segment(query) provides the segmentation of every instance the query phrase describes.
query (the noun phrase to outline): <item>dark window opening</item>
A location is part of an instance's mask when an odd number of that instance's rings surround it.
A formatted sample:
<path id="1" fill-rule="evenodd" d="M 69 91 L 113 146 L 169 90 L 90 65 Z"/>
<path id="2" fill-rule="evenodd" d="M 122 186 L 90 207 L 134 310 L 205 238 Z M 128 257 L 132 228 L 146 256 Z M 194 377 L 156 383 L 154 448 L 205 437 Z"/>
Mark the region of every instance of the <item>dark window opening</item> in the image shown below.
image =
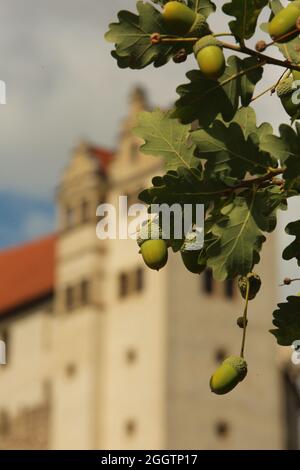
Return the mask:
<path id="1" fill-rule="evenodd" d="M 81 206 L 81 219 L 82 223 L 85 223 L 89 221 L 89 203 L 85 200 L 83 200 Z"/>
<path id="2" fill-rule="evenodd" d="M 126 358 L 127 362 L 131 364 L 135 362 L 136 362 L 137 358 L 137 352 L 132 348 L 131 348 L 127 350 L 126 354 Z"/>
<path id="3" fill-rule="evenodd" d="M 0 413 L 0 435 L 2 435 L 3 436 L 8 434 L 10 430 L 10 421 L 8 413 L 4 410 L 3 409 Z"/>
<path id="4" fill-rule="evenodd" d="M 204 291 L 208 294 L 212 294 L 213 292 L 213 279 L 212 270 L 209 268 L 208 268 L 204 271 L 203 275 L 202 280 L 203 278 L 203 287 Z"/>
<path id="5" fill-rule="evenodd" d="M 119 297 L 121 298 L 125 298 L 129 293 L 129 279 L 127 274 L 125 273 L 121 273 L 119 277 Z"/>
<path id="6" fill-rule="evenodd" d="M 82 305 L 86 305 L 89 303 L 90 299 L 90 284 L 88 280 L 83 280 L 80 285 L 80 297 L 81 303 Z"/>
<path id="7" fill-rule="evenodd" d="M 229 426 L 227 422 L 225 421 L 220 421 L 216 423 L 215 428 L 215 432 L 218 437 L 223 438 L 227 436 L 229 432 Z"/>
<path id="8" fill-rule="evenodd" d="M 143 291 L 144 287 L 144 269 L 142 268 L 137 268 L 136 272 L 135 273 L 135 288 L 137 292 L 139 292 Z"/>
<path id="9" fill-rule="evenodd" d="M 220 348 L 215 351 L 215 361 L 218 363 L 222 363 L 228 355 L 226 350 L 224 348 Z"/>
<path id="10" fill-rule="evenodd" d="M 137 427 L 135 421 L 131 420 L 128 420 L 125 425 L 125 430 L 127 435 L 130 436 L 134 435 L 136 432 Z"/>
<path id="11" fill-rule="evenodd" d="M 234 296 L 234 287 L 235 285 L 233 280 L 227 280 L 225 283 L 224 287 L 225 291 L 225 295 L 228 299 L 232 299 Z"/>
<path id="12" fill-rule="evenodd" d="M 65 291 L 66 298 L 65 303 L 66 301 L 66 309 L 69 310 L 73 310 L 75 306 L 75 297 L 74 288 L 69 286 L 69 287 L 66 288 L 66 293 Z"/>

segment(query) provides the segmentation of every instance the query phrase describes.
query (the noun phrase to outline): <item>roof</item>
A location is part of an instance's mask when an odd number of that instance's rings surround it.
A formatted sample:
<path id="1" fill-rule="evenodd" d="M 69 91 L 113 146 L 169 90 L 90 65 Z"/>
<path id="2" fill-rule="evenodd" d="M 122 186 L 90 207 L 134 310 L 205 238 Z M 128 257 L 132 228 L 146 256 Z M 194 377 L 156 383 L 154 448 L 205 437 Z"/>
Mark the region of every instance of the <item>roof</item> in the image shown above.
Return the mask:
<path id="1" fill-rule="evenodd" d="M 0 251 L 0 267 L 1 271 L 0 294 L 0 316 L 16 308 L 34 301 L 45 297 L 53 292 L 54 286 L 55 256 L 56 235 L 51 235 L 22 245 L 8 250 Z"/>
<path id="2" fill-rule="evenodd" d="M 106 173 L 110 164 L 113 160 L 114 154 L 112 151 L 98 147 L 90 145 L 89 144 L 88 149 L 89 153 L 98 160 L 99 164 L 100 164 L 100 168 L 104 170 L 104 173 Z"/>

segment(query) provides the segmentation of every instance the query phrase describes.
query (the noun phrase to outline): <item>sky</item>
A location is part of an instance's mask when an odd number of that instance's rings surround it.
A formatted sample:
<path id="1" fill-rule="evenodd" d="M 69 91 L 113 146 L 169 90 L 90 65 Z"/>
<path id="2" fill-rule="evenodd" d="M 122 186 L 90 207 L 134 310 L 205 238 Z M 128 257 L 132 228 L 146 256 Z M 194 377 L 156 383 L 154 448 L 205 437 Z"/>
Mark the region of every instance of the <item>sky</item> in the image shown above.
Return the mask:
<path id="1" fill-rule="evenodd" d="M 152 103 L 165 108 L 176 99 L 176 86 L 186 82 L 185 73 L 196 66 L 193 56 L 184 64 L 176 65 L 172 63 L 160 69 L 149 67 L 143 71 L 120 70 L 110 55 L 111 44 L 106 43 L 103 37 L 109 23 L 116 20 L 119 9 L 135 10 L 135 0 L 34 0 L 1 0 L 0 31 L 0 54 L 1 60 L 0 77 L 6 84 L 7 103 L 0 106 L 0 156 L 1 160 L 0 183 L 0 249 L 36 237 L 55 229 L 55 221 L 53 201 L 60 174 L 67 163 L 73 148 L 83 137 L 105 147 L 114 147 L 122 118 L 126 115 L 128 98 L 131 89 L 137 84 L 145 87 Z M 269 120 L 276 130 L 280 122 L 288 122 L 278 98 L 266 95 L 255 104 L 259 122 Z M 223 31 L 229 16 L 219 13 L 210 17 L 209 22 L 214 31 Z M 281 71 L 269 66 L 265 72 L 263 89 L 275 82 Z M 264 33 L 258 33 L 257 39 L 265 38 Z M 279 55 L 274 48 L 272 54 Z M 280 243 L 286 243 L 281 236 Z"/>

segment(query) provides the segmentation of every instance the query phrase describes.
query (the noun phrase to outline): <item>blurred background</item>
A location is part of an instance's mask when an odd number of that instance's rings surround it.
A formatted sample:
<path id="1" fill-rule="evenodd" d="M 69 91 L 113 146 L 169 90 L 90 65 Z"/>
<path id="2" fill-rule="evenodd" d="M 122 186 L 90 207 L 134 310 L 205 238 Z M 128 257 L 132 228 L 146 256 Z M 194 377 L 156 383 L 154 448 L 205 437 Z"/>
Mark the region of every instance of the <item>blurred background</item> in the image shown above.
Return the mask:
<path id="1" fill-rule="evenodd" d="M 282 248 L 291 241 L 284 233 L 284 225 L 300 216 L 296 201 L 291 201 L 289 210 L 280 216 L 278 232 L 266 244 L 258 271 L 264 282 L 263 292 L 251 305 L 251 321 L 247 343 L 248 379 L 228 397 L 211 396 L 208 384 L 210 375 L 226 355 L 238 353 L 241 334 L 235 323 L 243 308 L 233 281 L 220 285 L 213 280 L 209 271 L 198 277 L 185 272 L 178 257 L 172 256 L 166 269 L 157 274 L 145 270 L 133 240 L 97 240 L 95 208 L 102 202 L 117 204 L 119 195 L 127 195 L 131 202 L 136 202 L 138 192 L 150 182 L 152 176 L 163 171 L 161 161 L 139 153 L 139 142 L 131 133 L 138 111 L 156 106 L 166 109 L 175 101 L 177 85 L 186 82 L 185 73 L 196 65 L 193 58 L 180 65 L 171 63 L 160 69 L 149 68 L 141 71 L 120 70 L 110 55 L 111 46 L 103 38 L 109 22 L 115 21 L 120 8 L 135 11 L 135 1 L 31 0 L 3 0 L 1 4 L 0 33 L 1 79 L 6 83 L 6 104 L 0 105 L 1 172 L 0 179 L 0 336 L 6 343 L 7 365 L 0 365 L 0 448 L 5 449 L 138 449 L 211 449 L 300 448 L 299 413 L 300 409 L 298 369 L 291 363 L 291 348 L 276 348 L 275 339 L 268 333 L 275 304 L 289 293 L 297 293 L 297 286 L 278 288 L 284 276 L 297 276 L 297 265 L 281 261 Z M 270 121 L 276 132 L 279 124 L 288 120 L 277 98 L 266 95 L 254 103 L 259 122 Z M 268 65 L 257 93 L 276 81 L 281 72 Z M 210 17 L 209 22 L 214 31 L 225 31 L 228 17 L 219 12 Z M 256 40 L 266 38 L 258 29 Z"/>

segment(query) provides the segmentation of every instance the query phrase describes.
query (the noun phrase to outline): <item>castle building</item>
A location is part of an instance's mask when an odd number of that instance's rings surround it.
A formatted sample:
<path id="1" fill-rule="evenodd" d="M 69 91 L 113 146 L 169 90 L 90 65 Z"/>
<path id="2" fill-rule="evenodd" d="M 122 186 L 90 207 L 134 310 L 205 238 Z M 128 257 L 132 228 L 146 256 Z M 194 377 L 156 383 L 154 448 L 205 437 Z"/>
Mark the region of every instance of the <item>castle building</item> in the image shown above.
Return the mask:
<path id="1" fill-rule="evenodd" d="M 246 352 L 249 369 L 248 378 L 229 395 L 218 397 L 209 391 L 209 377 L 226 354 L 239 354 L 241 331 L 236 324 L 237 317 L 242 313 L 243 305 L 234 282 L 216 283 L 208 270 L 200 276 L 190 274 L 185 269 L 178 255 L 170 255 L 168 265 L 158 273 L 145 269 L 134 240 L 99 240 L 96 235 L 96 207 L 105 201 L 118 206 L 119 195 L 128 195 L 130 202 L 136 202 L 139 190 L 149 185 L 153 175 L 163 172 L 160 159 L 140 155 L 138 139 L 130 133 L 138 111 L 147 107 L 145 94 L 137 89 L 131 96 L 129 115 L 122 126 L 117 149 L 113 152 L 82 142 L 75 150 L 59 181 L 56 197 L 58 226 L 56 233 L 39 240 L 0 252 L 1 281 L 0 286 L 0 336 L 6 345 L 7 364 L 0 367 L 0 449 L 268 449 L 299 448 L 299 388 L 295 374 L 288 366 L 290 360 L 280 358 L 274 339 L 268 332 L 275 303 L 278 280 L 274 258 L 275 238 L 266 243 L 258 270 L 264 285 L 263 292 L 251 303 Z"/>

